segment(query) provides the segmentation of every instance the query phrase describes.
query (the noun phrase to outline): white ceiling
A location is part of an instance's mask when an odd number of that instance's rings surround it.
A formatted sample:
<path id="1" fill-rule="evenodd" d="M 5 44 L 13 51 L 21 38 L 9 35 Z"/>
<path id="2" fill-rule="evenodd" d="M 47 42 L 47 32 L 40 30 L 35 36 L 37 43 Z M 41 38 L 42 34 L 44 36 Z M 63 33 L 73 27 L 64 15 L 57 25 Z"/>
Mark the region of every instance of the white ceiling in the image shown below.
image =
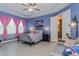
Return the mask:
<path id="1" fill-rule="evenodd" d="M 24 6 L 20 3 L 3 3 L 1 4 L 0 5 L 0 11 L 1 11 L 11 14 L 25 18 L 28 18 L 40 16 L 52 13 L 55 13 L 60 10 L 69 5 L 71 4 L 68 3 L 37 3 L 37 5 L 40 10 L 41 11 L 35 11 L 32 13 L 26 10 L 27 11 L 23 11 L 23 9 L 26 7 Z"/>

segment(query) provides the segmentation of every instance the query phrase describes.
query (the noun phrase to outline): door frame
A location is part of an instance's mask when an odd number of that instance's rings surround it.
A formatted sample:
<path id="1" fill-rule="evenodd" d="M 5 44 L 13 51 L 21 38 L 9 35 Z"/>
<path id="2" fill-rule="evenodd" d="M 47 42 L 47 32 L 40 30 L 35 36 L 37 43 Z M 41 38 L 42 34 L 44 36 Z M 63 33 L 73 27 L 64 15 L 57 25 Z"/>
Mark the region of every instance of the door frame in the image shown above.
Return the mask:
<path id="1" fill-rule="evenodd" d="M 65 35 L 66 33 L 63 30 L 65 30 L 65 28 L 63 28 L 63 26 L 65 22 L 63 23 L 63 19 L 65 20 L 65 18 L 63 18 L 64 15 L 65 13 L 66 12 L 69 11 L 68 15 L 70 13 L 70 15 L 69 15 L 69 21 L 71 20 L 71 9 L 69 9 L 55 16 L 52 17 L 50 17 L 50 41 L 52 41 L 52 37 L 51 37 L 52 35 L 51 35 L 52 33 L 51 33 L 51 24 L 52 22 L 51 22 L 51 18 L 56 17 L 60 15 L 62 16 L 62 40 L 64 40 L 64 37 L 67 36 Z M 55 42 L 58 42 L 58 39 Z M 69 26 L 67 24 L 64 25 Z M 67 30 L 66 32 L 68 32 L 68 29 Z M 57 34 L 57 37 L 58 37 L 58 34 Z M 67 23 L 69 24 L 70 22 Z M 68 21 L 66 20 L 66 21 Z M 58 33 L 58 31 L 57 32 Z M 55 27 L 54 27 L 55 28 Z M 68 27 L 67 28 L 68 28 Z M 70 31 L 69 31 L 70 32 Z M 63 35 L 64 34 L 64 35 Z M 54 42 L 54 41 L 53 42 Z"/>

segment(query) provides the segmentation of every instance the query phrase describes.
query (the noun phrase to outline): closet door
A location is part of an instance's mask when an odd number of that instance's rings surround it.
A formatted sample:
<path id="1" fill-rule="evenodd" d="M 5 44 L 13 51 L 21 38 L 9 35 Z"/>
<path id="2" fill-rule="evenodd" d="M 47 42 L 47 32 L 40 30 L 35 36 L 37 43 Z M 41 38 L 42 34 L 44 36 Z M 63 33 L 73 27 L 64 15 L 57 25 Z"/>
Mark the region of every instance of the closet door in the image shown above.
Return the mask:
<path id="1" fill-rule="evenodd" d="M 65 37 L 66 39 L 66 33 L 70 33 L 70 27 L 69 26 L 71 18 L 71 10 L 69 8 L 68 10 L 62 13 L 62 39 L 63 41 Z"/>
<path id="2" fill-rule="evenodd" d="M 58 33 L 57 29 L 58 31 L 57 24 L 57 17 L 51 17 L 50 20 L 50 30 L 51 36 L 50 37 L 52 42 L 57 42 L 58 40 Z"/>

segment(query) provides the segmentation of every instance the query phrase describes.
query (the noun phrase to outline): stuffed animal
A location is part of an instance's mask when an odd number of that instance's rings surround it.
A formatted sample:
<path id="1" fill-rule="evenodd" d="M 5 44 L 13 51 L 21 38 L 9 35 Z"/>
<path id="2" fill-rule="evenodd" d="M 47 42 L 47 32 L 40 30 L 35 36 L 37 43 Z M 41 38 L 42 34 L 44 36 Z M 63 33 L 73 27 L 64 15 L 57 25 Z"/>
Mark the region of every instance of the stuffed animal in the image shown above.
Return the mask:
<path id="1" fill-rule="evenodd" d="M 79 45 L 75 45 L 70 48 L 65 48 L 62 54 L 64 56 L 79 56 Z"/>
<path id="2" fill-rule="evenodd" d="M 73 53 L 71 48 L 65 48 L 62 54 L 64 56 L 68 56 L 72 54 Z"/>

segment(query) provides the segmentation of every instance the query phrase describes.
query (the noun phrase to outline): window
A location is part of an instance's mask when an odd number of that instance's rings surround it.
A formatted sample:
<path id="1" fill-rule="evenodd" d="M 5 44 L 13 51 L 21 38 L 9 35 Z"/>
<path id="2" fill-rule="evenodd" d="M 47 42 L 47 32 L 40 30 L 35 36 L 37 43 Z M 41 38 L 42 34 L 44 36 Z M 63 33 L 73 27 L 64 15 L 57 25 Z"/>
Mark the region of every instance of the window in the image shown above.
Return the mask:
<path id="1" fill-rule="evenodd" d="M 18 28 L 19 33 L 23 33 L 23 24 L 21 20 L 19 25 Z"/>
<path id="2" fill-rule="evenodd" d="M 16 33 L 16 24 L 15 26 L 14 22 L 12 17 L 7 27 L 7 32 L 8 34 L 12 34 Z"/>
<path id="3" fill-rule="evenodd" d="M 4 28 L 3 24 L 0 22 L 0 35 L 3 34 Z"/>

